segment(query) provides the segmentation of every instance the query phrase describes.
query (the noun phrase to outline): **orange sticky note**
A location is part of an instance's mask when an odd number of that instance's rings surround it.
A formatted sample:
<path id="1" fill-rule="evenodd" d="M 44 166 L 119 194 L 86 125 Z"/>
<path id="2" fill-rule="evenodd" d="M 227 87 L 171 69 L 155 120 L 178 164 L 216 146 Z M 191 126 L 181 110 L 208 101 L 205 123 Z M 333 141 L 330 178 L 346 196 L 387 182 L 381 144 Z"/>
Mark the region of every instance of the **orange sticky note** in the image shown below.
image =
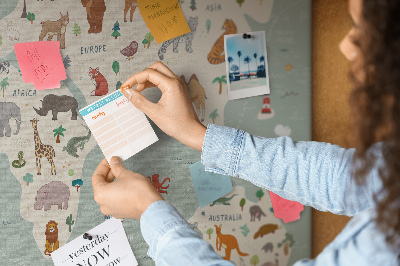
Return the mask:
<path id="1" fill-rule="evenodd" d="M 152 35 L 149 38 L 153 37 L 157 43 L 160 43 L 185 34 L 191 31 L 184 17 L 180 6 L 178 0 L 136 0 L 142 17 L 150 31 Z"/>
<path id="2" fill-rule="evenodd" d="M 296 220 L 300 219 L 300 213 L 304 210 L 304 206 L 300 203 L 294 201 L 290 201 L 283 198 L 277 195 L 272 192 L 268 192 L 270 193 L 271 202 L 273 207 L 275 217 L 281 219 L 286 223 L 292 222 Z"/>
<path id="3" fill-rule="evenodd" d="M 38 42 L 16 43 L 14 47 L 23 80 L 26 83 L 32 83 L 36 90 L 52 89 L 60 87 L 60 81 L 67 78 L 61 55 L 59 48 L 61 44 L 57 41 L 36 41 Z"/>

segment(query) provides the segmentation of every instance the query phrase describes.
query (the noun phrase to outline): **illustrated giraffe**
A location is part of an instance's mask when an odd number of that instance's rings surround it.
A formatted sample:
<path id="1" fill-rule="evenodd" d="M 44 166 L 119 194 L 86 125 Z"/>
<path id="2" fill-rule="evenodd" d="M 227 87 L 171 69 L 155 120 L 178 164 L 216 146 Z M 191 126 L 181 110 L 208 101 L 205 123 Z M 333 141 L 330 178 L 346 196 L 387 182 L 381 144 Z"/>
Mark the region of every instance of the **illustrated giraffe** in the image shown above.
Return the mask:
<path id="1" fill-rule="evenodd" d="M 54 156 L 55 158 L 55 151 L 53 147 L 49 145 L 44 145 L 41 141 L 38 133 L 37 126 L 37 122 L 40 120 L 34 119 L 29 121 L 33 122 L 32 123 L 32 126 L 34 130 L 35 151 L 37 170 L 37 175 L 41 175 L 41 161 L 42 157 L 46 157 L 51 165 L 51 173 L 55 175 L 56 175 L 56 171 L 55 166 L 53 159 Z"/>

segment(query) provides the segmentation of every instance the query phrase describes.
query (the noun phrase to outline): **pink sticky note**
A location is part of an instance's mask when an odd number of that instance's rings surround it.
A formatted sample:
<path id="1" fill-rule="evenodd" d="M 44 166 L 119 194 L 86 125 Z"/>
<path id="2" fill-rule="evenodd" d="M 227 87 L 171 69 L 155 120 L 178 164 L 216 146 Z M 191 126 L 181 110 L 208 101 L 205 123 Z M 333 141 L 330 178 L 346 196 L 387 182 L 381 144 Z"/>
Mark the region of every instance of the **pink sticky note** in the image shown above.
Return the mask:
<path id="1" fill-rule="evenodd" d="M 290 201 L 283 198 L 277 195 L 270 191 L 270 196 L 274 212 L 275 217 L 281 219 L 286 223 L 292 222 L 296 220 L 300 219 L 300 213 L 304 210 L 304 206 L 300 203 L 294 201 Z"/>
<path id="2" fill-rule="evenodd" d="M 38 42 L 16 43 L 14 47 L 16 55 L 24 82 L 33 84 L 36 90 L 60 88 L 60 81 L 67 78 L 61 55 L 59 48 L 61 44 L 57 41 L 36 41 Z"/>

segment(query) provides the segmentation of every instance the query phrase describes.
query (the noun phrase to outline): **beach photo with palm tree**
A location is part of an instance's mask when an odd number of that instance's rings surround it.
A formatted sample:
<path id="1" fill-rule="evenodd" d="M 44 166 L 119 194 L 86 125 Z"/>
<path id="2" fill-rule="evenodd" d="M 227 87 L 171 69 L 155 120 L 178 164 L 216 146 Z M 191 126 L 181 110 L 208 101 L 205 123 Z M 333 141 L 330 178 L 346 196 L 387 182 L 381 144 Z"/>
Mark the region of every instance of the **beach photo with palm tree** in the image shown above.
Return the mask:
<path id="1" fill-rule="evenodd" d="M 266 61 L 267 55 L 265 37 L 265 31 L 260 31 L 258 32 L 250 32 L 251 38 L 244 39 L 242 34 L 233 34 L 225 36 L 225 58 L 227 62 L 226 64 L 228 91 L 228 95 L 233 92 L 236 92 L 233 94 L 240 94 L 240 98 L 248 93 L 248 97 L 258 95 L 269 94 L 269 82 L 266 74 L 268 70 L 267 62 Z M 213 82 L 222 84 L 218 78 L 214 78 Z M 243 93 L 235 93 L 242 90 L 246 90 L 249 92 Z"/>

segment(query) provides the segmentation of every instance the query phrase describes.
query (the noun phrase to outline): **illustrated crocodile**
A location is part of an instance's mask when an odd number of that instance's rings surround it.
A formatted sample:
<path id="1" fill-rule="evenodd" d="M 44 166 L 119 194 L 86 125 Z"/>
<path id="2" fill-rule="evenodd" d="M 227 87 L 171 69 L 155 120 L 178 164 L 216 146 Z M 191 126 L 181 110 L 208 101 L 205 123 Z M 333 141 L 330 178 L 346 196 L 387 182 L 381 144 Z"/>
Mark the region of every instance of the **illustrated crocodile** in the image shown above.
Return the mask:
<path id="1" fill-rule="evenodd" d="M 65 147 L 63 147 L 63 151 L 67 151 L 68 154 L 76 158 L 80 157 L 77 154 L 77 150 L 79 147 L 81 151 L 82 150 L 84 149 L 84 145 L 88 142 L 91 136 L 91 132 L 88 127 L 84 126 L 87 130 L 88 128 L 88 132 L 87 136 L 77 137 L 73 137 L 70 139 Z"/>
<path id="2" fill-rule="evenodd" d="M 219 205 L 230 205 L 229 201 L 235 196 L 239 194 L 235 194 L 233 195 L 232 196 L 228 198 L 226 197 L 222 197 L 214 201 L 210 205 L 210 206 Z"/>

